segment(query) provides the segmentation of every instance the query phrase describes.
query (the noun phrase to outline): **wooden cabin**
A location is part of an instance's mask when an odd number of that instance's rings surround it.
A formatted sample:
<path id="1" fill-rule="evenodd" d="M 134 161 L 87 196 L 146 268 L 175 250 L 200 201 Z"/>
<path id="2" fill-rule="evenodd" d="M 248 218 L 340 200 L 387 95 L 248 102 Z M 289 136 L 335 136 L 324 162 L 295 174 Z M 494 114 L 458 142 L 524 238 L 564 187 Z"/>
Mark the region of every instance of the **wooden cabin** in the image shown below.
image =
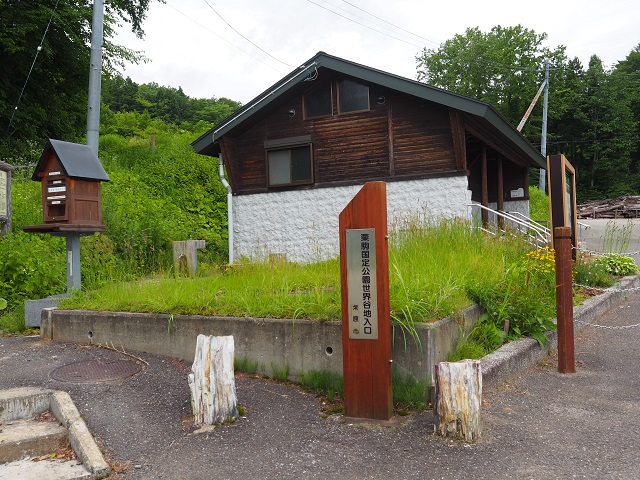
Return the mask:
<path id="1" fill-rule="evenodd" d="M 46 232 L 67 231 L 88 232 L 103 231 L 100 183 L 109 179 L 98 158 L 89 146 L 85 145 L 50 139 L 47 143 L 31 179 L 42 182 L 43 225 L 24 227 L 25 231 Z"/>
<path id="2" fill-rule="evenodd" d="M 361 65 L 321 52 L 192 143 L 195 151 L 201 154 L 220 157 L 224 164 L 230 192 L 230 249 L 237 256 L 264 258 L 273 255 L 295 261 L 311 261 L 336 255 L 338 250 L 338 214 L 366 181 L 387 181 L 390 227 L 399 227 L 403 222 L 457 216 L 470 218 L 469 204 L 474 202 L 500 210 L 516 211 L 528 215 L 528 167 L 544 167 L 544 157 L 490 105 L 412 80 Z"/>

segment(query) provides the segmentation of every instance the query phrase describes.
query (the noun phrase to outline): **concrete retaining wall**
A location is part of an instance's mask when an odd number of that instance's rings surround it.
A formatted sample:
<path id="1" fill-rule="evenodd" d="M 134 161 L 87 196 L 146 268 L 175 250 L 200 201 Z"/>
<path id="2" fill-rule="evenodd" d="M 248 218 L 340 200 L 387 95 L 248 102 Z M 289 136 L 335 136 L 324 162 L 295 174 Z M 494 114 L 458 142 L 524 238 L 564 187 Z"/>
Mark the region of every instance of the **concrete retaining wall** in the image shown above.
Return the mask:
<path id="1" fill-rule="evenodd" d="M 289 369 L 289 379 L 296 381 L 300 372 L 329 370 L 342 374 L 342 342 L 341 321 L 282 320 L 268 319 L 141 314 L 135 313 L 58 310 L 51 308 L 42 310 L 41 336 L 48 339 L 81 343 L 107 344 L 130 351 L 136 351 L 169 356 L 191 362 L 194 357 L 197 335 L 234 335 L 236 360 L 245 358 L 250 362 L 258 362 L 258 372 L 272 376 L 274 370 Z M 433 366 L 438 362 L 446 360 L 446 355 L 455 346 L 461 330 L 460 324 L 474 325 L 480 312 L 478 307 L 469 307 L 458 321 L 449 318 L 416 327 L 419 343 L 396 327 L 394 333 L 393 360 L 395 368 L 404 373 L 411 372 L 417 379 L 433 378 Z"/>

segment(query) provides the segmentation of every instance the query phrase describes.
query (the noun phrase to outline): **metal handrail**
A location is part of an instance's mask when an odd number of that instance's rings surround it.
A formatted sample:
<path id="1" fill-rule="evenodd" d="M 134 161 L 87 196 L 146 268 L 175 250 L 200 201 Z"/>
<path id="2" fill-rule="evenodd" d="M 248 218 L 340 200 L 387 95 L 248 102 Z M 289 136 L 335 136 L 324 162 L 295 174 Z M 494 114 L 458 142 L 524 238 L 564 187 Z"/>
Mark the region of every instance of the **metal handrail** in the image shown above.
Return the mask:
<path id="1" fill-rule="evenodd" d="M 497 217 L 501 217 L 518 225 L 525 228 L 527 231 L 532 230 L 535 234 L 527 233 L 530 239 L 535 246 L 538 247 L 540 242 L 544 245 L 548 245 L 550 240 L 550 235 L 546 235 L 543 227 L 529 219 L 526 222 L 519 219 L 514 215 L 504 212 L 497 211 L 477 203 L 472 203 L 467 206 L 470 207 L 478 207 L 496 215 Z M 537 227 L 532 224 L 539 225 Z"/>
<path id="2" fill-rule="evenodd" d="M 508 215 L 516 216 L 522 219 L 522 221 L 530 225 L 530 228 L 540 232 L 544 236 L 547 238 L 547 242 L 551 237 L 551 230 L 547 227 L 538 222 L 535 221 L 520 212 L 508 212 Z"/>

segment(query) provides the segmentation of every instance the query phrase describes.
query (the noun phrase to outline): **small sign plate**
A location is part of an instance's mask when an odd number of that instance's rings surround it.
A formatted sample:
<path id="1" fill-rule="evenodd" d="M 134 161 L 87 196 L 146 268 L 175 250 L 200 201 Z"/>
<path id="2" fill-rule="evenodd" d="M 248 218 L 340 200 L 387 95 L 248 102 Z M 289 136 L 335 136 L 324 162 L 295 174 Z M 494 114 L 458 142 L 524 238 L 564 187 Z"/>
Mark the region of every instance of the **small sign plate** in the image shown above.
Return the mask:
<path id="1" fill-rule="evenodd" d="M 66 187 L 64 186 L 61 186 L 57 187 L 48 187 L 48 193 L 51 193 L 62 192 L 66 191 Z"/>
<path id="2" fill-rule="evenodd" d="M 8 177 L 7 172 L 0 170 L 0 216 L 4 216 L 4 217 L 8 216 L 8 183 L 7 185 Z"/>
<path id="3" fill-rule="evenodd" d="M 376 252 L 375 229 L 346 229 L 346 255 L 347 281 L 349 308 L 349 339 L 361 339 L 378 340 L 378 315 L 376 269 Z"/>

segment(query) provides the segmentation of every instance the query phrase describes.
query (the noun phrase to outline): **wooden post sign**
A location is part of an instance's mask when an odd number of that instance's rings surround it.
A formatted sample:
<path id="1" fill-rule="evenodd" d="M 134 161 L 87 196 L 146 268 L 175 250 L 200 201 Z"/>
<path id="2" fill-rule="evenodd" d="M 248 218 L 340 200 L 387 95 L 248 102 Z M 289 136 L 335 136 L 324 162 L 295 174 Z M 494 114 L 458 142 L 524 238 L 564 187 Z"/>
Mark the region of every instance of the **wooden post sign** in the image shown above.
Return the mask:
<path id="1" fill-rule="evenodd" d="M 392 403 L 391 364 L 392 360 L 389 291 L 388 242 L 386 192 L 386 184 L 382 182 L 370 182 L 365 184 L 339 216 L 341 276 L 344 395 L 345 416 L 386 420 L 392 416 Z"/>

